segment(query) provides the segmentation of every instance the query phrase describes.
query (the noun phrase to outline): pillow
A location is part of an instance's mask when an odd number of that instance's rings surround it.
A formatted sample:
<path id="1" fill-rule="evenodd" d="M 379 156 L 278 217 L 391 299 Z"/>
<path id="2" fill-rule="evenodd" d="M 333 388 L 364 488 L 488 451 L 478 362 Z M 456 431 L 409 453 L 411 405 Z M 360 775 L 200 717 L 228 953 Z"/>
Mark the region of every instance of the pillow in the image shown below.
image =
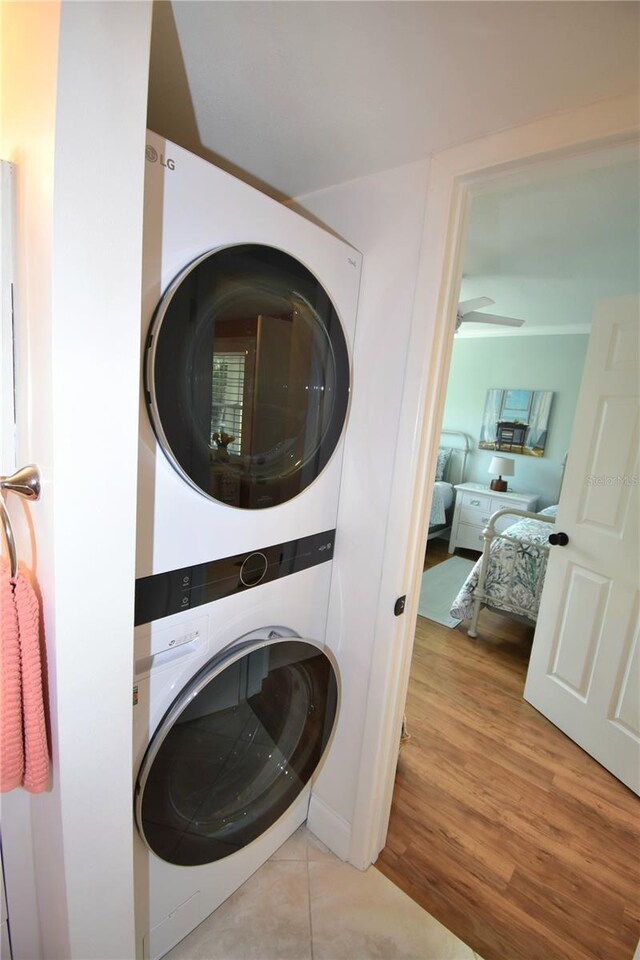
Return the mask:
<path id="1" fill-rule="evenodd" d="M 558 505 L 552 505 L 538 512 L 542 515 L 556 516 L 558 509 Z"/>
<path id="2" fill-rule="evenodd" d="M 445 470 L 451 455 L 451 448 L 440 448 L 438 454 L 436 469 L 435 480 L 439 481 L 443 480 Z"/>

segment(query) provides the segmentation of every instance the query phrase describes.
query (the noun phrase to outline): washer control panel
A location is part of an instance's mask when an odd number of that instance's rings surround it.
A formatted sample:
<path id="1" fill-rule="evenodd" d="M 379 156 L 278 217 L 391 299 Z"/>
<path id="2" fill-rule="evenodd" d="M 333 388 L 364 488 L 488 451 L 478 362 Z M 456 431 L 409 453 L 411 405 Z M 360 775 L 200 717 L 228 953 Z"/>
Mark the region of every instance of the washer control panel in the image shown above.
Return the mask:
<path id="1" fill-rule="evenodd" d="M 137 579 L 135 587 L 135 626 L 151 622 L 281 578 L 331 560 L 334 552 L 335 530 L 329 530 L 322 533 L 189 567 Z"/>

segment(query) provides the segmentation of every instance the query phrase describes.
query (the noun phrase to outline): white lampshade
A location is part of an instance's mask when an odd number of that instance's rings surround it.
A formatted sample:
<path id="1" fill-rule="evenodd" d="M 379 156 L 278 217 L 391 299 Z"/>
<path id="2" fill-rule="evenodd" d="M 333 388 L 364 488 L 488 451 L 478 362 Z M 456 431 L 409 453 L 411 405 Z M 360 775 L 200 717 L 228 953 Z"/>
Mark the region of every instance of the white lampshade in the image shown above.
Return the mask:
<path id="1" fill-rule="evenodd" d="M 492 457 L 489 467 L 488 473 L 495 476 L 513 476 L 514 474 L 515 461 L 511 458 L 497 457 Z"/>

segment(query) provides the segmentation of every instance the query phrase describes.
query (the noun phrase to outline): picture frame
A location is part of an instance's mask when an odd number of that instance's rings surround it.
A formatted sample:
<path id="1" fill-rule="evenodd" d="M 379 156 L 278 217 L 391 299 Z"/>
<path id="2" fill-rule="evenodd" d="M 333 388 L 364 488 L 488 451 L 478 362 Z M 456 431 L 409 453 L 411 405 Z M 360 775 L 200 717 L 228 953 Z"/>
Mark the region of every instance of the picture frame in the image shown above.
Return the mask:
<path id="1" fill-rule="evenodd" d="M 494 388 L 487 391 L 480 433 L 479 449 L 540 457 L 545 455 L 553 396 L 553 391 L 537 391 L 518 388 Z"/>

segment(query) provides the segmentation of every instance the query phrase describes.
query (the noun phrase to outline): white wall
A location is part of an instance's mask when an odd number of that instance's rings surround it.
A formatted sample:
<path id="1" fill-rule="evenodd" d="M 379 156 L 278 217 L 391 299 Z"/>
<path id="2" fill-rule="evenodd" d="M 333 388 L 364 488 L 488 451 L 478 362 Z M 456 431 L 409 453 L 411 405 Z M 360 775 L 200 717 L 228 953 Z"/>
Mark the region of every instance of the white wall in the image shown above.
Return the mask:
<path id="1" fill-rule="evenodd" d="M 21 789 L 3 797 L 3 843 L 14 958 L 128 958 L 133 956 L 131 768 L 131 679 L 134 572 L 143 170 L 151 6 L 145 2 L 7 4 L 3 11 L 3 156 L 18 166 L 18 278 L 16 323 L 19 351 L 18 462 L 37 462 L 43 474 L 42 500 L 25 511 L 12 499 L 10 506 L 21 554 L 38 583 L 42 596 L 50 704 L 53 773 L 50 791 L 30 799 Z"/>
<path id="2" fill-rule="evenodd" d="M 472 452 L 467 461 L 466 480 L 489 484 L 488 467 L 493 453 L 477 448 L 487 390 L 494 388 L 515 388 L 553 391 L 553 397 L 545 455 L 540 458 L 505 452 L 515 463 L 515 476 L 509 479 L 509 487 L 519 492 L 537 493 L 540 498 L 538 509 L 557 502 L 562 471 L 562 462 L 569 447 L 588 340 L 588 335 L 517 336 L 455 339 L 453 349 L 443 422 L 444 428 L 466 432 L 473 440 Z"/>
<path id="3" fill-rule="evenodd" d="M 51 351 L 51 310 L 54 148 L 60 4 L 59 3 L 2 5 L 2 156 L 16 164 L 17 210 L 16 253 L 18 275 L 15 293 L 17 357 L 18 464 L 36 462 L 45 468 L 45 495 L 40 503 L 29 506 L 29 515 L 33 518 L 38 545 L 38 556 L 31 557 L 28 540 L 30 533 L 15 498 L 7 497 L 20 555 L 34 569 L 40 584 L 48 641 L 53 633 L 54 607 L 53 546 L 50 531 L 53 520 L 53 503 L 49 483 L 53 459 L 50 406 L 51 390 L 51 366 L 39 359 Z M 17 790 L 2 797 L 3 852 L 14 957 L 44 957 L 40 926 L 31 823 L 31 802 L 25 791 Z M 35 817 L 42 822 L 46 811 L 48 824 L 38 851 L 38 862 L 52 873 L 63 858 L 58 796 L 56 803 L 47 803 L 48 798 L 39 798 Z M 68 946 L 66 895 L 63 882 L 44 899 L 43 910 L 49 902 L 60 923 L 50 916 L 49 945 L 54 939 L 60 955 Z M 48 649 L 52 706 L 55 702 L 53 648 Z M 34 363 L 34 379 L 30 379 L 30 356 Z"/>
<path id="4" fill-rule="evenodd" d="M 423 224 L 429 162 L 425 161 L 397 168 L 299 198 L 297 203 L 353 244 L 364 255 L 353 364 L 352 399 L 347 431 L 328 629 L 340 639 L 340 656 L 345 678 L 338 735 L 315 789 L 308 822 L 333 847 L 339 835 L 343 845 L 335 851 L 346 858 L 355 800 L 385 544 L 385 537 L 408 340 Z"/>

